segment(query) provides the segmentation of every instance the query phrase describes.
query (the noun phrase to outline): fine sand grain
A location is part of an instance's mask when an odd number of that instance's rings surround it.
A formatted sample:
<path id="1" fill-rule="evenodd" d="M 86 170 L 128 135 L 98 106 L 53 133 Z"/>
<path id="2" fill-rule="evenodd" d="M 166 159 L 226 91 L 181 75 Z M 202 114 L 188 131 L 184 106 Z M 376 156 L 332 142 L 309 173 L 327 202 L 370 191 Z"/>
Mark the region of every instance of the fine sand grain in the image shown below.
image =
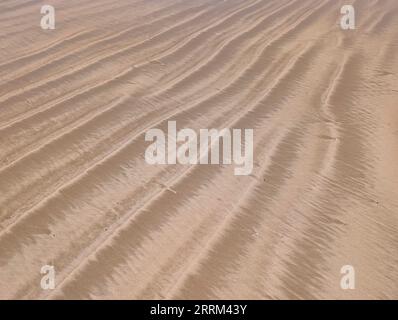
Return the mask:
<path id="1" fill-rule="evenodd" d="M 41 30 L 40 0 L 1 0 L 0 9 L 0 299 L 333 299 L 370 298 L 398 299 L 398 1 L 394 0 L 57 0 L 45 1 L 56 8 L 56 30 Z M 150 165 L 145 162 L 145 132 L 151 128 L 166 128 L 168 120 L 176 121 L 179 128 L 254 128 L 254 170 L 250 176 L 235 176 L 231 165 Z M 356 10 L 356 30 L 340 29 L 341 6 L 352 3 Z M 43 265 L 55 266 L 56 289 L 44 291 L 40 285 Z M 355 290 L 341 290 L 341 269 L 345 264 L 355 267 Z"/>

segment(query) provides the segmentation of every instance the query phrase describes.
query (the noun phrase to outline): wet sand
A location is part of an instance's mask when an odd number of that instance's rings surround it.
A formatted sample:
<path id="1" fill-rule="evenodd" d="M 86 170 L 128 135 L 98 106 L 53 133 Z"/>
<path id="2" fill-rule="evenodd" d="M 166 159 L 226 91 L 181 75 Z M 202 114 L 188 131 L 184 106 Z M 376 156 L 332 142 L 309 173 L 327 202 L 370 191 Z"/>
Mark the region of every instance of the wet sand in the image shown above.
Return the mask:
<path id="1" fill-rule="evenodd" d="M 0 7 L 0 299 L 398 299 L 398 2 L 394 0 L 117 0 L 52 0 L 56 13 L 56 30 L 40 29 L 40 2 L 31 0 L 3 0 Z M 145 162 L 145 132 L 151 128 L 166 128 L 168 120 L 176 121 L 179 128 L 254 128 L 254 170 L 250 176 L 235 176 L 231 165 L 150 165 Z M 356 10 L 356 30 L 344 31 L 340 28 L 340 8 L 345 4 L 353 4 Z M 56 289 L 44 290 L 40 287 L 42 265 L 54 265 L 56 273 Z M 340 268 L 351 264 L 355 269 L 355 290 L 342 290 Z"/>

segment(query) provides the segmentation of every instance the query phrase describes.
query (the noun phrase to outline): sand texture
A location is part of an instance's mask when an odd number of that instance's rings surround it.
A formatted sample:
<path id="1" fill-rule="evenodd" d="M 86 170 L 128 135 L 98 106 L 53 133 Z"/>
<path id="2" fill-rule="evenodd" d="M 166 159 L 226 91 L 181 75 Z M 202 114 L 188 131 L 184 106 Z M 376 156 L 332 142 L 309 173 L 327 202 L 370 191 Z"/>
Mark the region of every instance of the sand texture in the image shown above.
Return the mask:
<path id="1" fill-rule="evenodd" d="M 90 0 L 45 1 L 56 8 L 56 30 L 43 30 L 40 26 L 42 0 L 1 0 L 0 11 L 0 299 L 398 299 L 398 0 Z M 165 128 L 169 120 L 176 121 L 179 128 L 252 128 L 254 132 L 254 170 L 249 176 L 235 176 L 231 165 L 149 165 L 144 158 L 146 148 L 145 133 L 151 128 Z M 341 6 L 352 3 L 356 10 L 356 30 L 340 29 Z M 54 290 L 41 289 L 42 265 L 55 266 L 57 284 Z M 355 267 L 355 290 L 342 290 L 340 268 L 346 264 Z"/>

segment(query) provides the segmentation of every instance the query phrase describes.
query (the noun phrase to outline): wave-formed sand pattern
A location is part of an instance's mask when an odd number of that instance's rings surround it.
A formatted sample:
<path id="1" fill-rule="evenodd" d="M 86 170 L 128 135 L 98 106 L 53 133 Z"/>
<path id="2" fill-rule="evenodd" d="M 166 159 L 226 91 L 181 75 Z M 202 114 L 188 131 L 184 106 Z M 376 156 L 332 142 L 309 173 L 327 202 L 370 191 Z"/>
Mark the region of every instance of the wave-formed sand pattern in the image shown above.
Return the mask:
<path id="1" fill-rule="evenodd" d="M 7 299 L 297 299 L 398 298 L 398 109 L 398 4 L 396 0 L 354 1 L 314 0 L 87 0 L 49 1 L 57 10 L 57 30 L 43 30 L 39 27 L 40 9 L 36 1 L 10 0 L 0 2 L 0 299 Z M 167 120 L 175 120 L 179 128 L 254 128 L 254 170 L 250 176 L 235 176 L 230 165 L 150 165 L 145 162 L 145 132 L 151 128 L 167 128 Z M 356 30 L 343 31 L 339 26 L 340 9 L 345 4 L 354 4 L 357 13 Z M 54 265 L 56 272 L 56 289 L 44 291 L 40 285 L 42 265 Z M 341 290 L 342 265 L 353 265 L 356 277 L 355 290 Z"/>

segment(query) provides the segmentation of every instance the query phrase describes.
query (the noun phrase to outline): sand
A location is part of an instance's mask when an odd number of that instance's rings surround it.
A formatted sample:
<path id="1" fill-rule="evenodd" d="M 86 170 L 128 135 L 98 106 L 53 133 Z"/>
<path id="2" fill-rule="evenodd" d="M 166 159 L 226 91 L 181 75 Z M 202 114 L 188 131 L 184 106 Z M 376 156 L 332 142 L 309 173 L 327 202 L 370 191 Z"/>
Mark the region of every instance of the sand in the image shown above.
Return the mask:
<path id="1" fill-rule="evenodd" d="M 45 1 L 56 9 L 56 30 L 41 30 L 40 0 L 3 0 L 0 5 L 0 299 L 398 299 L 398 2 L 394 0 L 96 0 Z M 165 128 L 171 119 L 181 128 L 250 128 L 254 130 L 254 169 L 250 176 L 235 176 L 231 165 L 150 165 L 145 162 L 145 132 L 151 128 Z M 341 6 L 352 3 L 356 10 L 356 30 L 340 29 Z M 56 289 L 44 290 L 41 286 L 41 266 L 55 266 Z M 355 268 L 355 290 L 343 290 L 340 284 L 344 264 Z"/>

